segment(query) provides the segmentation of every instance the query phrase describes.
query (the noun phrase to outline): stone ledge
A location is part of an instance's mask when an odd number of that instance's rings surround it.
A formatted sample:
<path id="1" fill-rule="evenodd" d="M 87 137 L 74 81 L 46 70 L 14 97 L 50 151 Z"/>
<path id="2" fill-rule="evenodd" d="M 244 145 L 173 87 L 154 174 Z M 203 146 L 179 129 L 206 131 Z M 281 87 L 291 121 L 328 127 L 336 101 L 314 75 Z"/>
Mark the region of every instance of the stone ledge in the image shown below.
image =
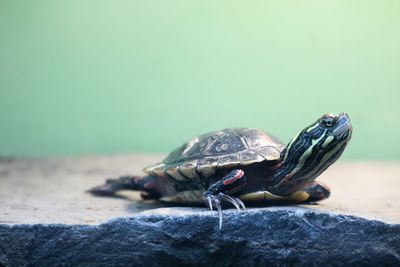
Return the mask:
<path id="1" fill-rule="evenodd" d="M 138 193 L 124 192 L 117 198 L 99 198 L 83 193 L 86 189 L 103 182 L 105 178 L 126 174 L 140 174 L 142 167 L 160 160 L 163 156 L 139 155 L 102 156 L 47 159 L 0 159 L 0 266 L 175 266 L 179 265 L 218 266 L 238 265 L 247 266 L 284 265 L 316 266 L 327 265 L 400 266 L 400 164 L 395 162 L 390 163 L 372 162 L 345 162 L 336 164 L 319 178 L 332 188 L 331 198 L 316 205 L 289 205 L 250 208 L 241 212 L 232 209 L 224 210 L 223 230 L 219 231 L 216 212 L 207 211 L 206 207 L 170 207 L 158 202 L 140 200 Z"/>
<path id="2" fill-rule="evenodd" d="M 243 212 L 232 210 L 224 210 L 224 222 L 222 230 L 218 230 L 216 213 L 210 212 L 199 212 L 190 208 L 163 208 L 148 212 L 139 213 L 131 217 L 114 219 L 99 225 L 33 224 L 0 225 L 0 263 L 5 266 L 170 266 L 186 265 L 207 266 L 263 266 L 274 265 L 321 266 L 359 265 L 378 266 L 384 264 L 388 266 L 400 266 L 400 225 L 365 219 L 357 217 L 297 208 L 278 207 L 274 208 L 251 209 Z"/>

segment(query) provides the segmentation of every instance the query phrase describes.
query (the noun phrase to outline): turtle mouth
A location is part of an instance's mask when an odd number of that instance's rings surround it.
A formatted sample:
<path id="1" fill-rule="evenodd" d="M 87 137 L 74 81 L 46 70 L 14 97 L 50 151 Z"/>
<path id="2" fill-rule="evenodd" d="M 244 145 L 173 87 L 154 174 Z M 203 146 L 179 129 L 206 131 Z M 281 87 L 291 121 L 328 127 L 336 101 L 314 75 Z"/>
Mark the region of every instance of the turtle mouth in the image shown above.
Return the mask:
<path id="1" fill-rule="evenodd" d="M 346 138 L 346 137 L 349 139 L 351 135 L 352 129 L 352 124 L 351 124 L 349 116 L 345 113 L 340 113 L 338 116 L 338 120 L 336 129 L 333 132 L 336 136 Z"/>

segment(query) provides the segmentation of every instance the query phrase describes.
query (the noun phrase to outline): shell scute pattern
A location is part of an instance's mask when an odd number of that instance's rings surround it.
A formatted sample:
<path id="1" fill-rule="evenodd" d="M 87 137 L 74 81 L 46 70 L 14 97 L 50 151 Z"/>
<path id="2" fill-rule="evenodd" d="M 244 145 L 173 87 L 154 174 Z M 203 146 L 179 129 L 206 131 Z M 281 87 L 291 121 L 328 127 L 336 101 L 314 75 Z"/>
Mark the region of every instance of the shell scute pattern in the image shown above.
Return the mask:
<path id="1" fill-rule="evenodd" d="M 218 167 L 224 168 L 228 168 L 238 166 L 240 163 L 240 155 L 238 154 L 231 154 L 229 155 L 224 155 L 220 157 L 219 158 Z"/>
<path id="2" fill-rule="evenodd" d="M 216 171 L 216 169 L 218 162 L 218 157 L 205 157 L 207 158 L 202 158 L 197 161 L 196 171 L 200 176 L 205 177 L 210 177 L 214 175 Z"/>
<path id="3" fill-rule="evenodd" d="M 212 177 L 216 173 L 218 168 L 233 168 L 237 166 L 246 165 L 267 160 L 276 160 L 280 158 L 280 153 L 283 149 L 284 145 L 274 137 L 267 134 L 257 129 L 247 128 L 233 128 L 218 131 L 196 137 L 190 140 L 170 153 L 163 162 L 144 169 L 146 173 L 159 176 L 167 176 L 175 178 L 177 180 L 187 180 L 196 179 L 204 177 Z"/>
<path id="4" fill-rule="evenodd" d="M 196 160 L 192 160 L 192 161 L 185 162 L 180 165 L 179 168 L 179 172 L 183 175 L 188 179 L 193 179 L 198 178 L 198 175 L 196 171 L 197 162 Z"/>
<path id="5" fill-rule="evenodd" d="M 240 132 L 240 135 L 243 137 L 247 144 L 250 149 L 256 149 L 262 147 L 268 146 L 276 142 L 275 138 L 273 138 L 269 135 L 256 129 L 245 129 Z"/>
<path id="6" fill-rule="evenodd" d="M 241 153 L 240 154 L 240 163 L 245 165 L 249 162 L 260 162 L 265 160 L 266 159 L 257 153 L 251 150 L 248 150 Z"/>
<path id="7" fill-rule="evenodd" d="M 242 138 L 238 135 L 233 132 L 227 131 L 222 135 L 223 134 L 221 134 L 218 139 L 211 145 L 207 148 L 204 155 L 210 156 L 213 155 L 223 155 L 228 154 L 237 153 L 246 149 L 247 149 L 247 147 Z"/>

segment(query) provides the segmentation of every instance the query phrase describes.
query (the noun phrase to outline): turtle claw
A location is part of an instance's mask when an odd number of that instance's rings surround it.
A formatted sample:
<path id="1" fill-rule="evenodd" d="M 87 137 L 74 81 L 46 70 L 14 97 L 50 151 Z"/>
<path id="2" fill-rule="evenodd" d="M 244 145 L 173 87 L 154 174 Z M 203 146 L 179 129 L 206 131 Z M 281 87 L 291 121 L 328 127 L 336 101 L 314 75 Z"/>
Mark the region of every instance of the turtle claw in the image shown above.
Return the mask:
<path id="1" fill-rule="evenodd" d="M 221 203 L 222 201 L 226 201 L 230 203 L 238 209 L 238 210 L 245 209 L 245 205 L 244 204 L 239 198 L 233 197 L 230 196 L 223 193 L 219 193 L 218 195 L 213 195 L 206 193 L 205 192 L 204 197 L 204 198 L 210 210 L 213 210 L 213 205 L 217 209 L 219 217 L 219 229 L 222 229 L 223 216 L 222 211 Z"/>
<path id="2" fill-rule="evenodd" d="M 220 200 L 221 199 L 217 198 L 215 200 L 215 204 L 217 208 L 219 216 L 219 229 L 222 229 L 222 222 L 223 218 L 221 205 Z"/>
<path id="3" fill-rule="evenodd" d="M 207 196 L 208 205 L 210 210 L 214 210 L 213 209 L 212 199 L 211 196 Z"/>
<path id="4" fill-rule="evenodd" d="M 233 205 L 239 210 L 241 210 L 241 207 L 244 211 L 246 209 L 245 204 L 238 198 L 229 196 L 222 193 L 218 194 L 220 195 L 222 199 L 227 201 L 231 203 Z"/>

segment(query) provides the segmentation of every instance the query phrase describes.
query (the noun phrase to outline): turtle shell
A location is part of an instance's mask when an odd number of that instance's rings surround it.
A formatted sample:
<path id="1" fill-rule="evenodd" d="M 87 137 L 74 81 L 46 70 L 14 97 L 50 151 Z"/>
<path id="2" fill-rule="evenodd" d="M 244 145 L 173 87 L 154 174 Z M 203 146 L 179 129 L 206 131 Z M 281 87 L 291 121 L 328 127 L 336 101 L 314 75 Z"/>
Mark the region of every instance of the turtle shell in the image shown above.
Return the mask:
<path id="1" fill-rule="evenodd" d="M 251 128 L 230 128 L 219 131 L 216 131 L 193 138 L 170 153 L 162 162 L 144 169 L 144 172 L 151 175 L 166 177 L 171 177 L 177 180 L 187 181 L 200 178 L 209 178 L 213 176 L 218 169 L 229 168 L 229 169 L 264 161 L 273 161 L 279 159 L 281 151 L 284 149 L 284 144 L 274 137 L 260 130 Z"/>

